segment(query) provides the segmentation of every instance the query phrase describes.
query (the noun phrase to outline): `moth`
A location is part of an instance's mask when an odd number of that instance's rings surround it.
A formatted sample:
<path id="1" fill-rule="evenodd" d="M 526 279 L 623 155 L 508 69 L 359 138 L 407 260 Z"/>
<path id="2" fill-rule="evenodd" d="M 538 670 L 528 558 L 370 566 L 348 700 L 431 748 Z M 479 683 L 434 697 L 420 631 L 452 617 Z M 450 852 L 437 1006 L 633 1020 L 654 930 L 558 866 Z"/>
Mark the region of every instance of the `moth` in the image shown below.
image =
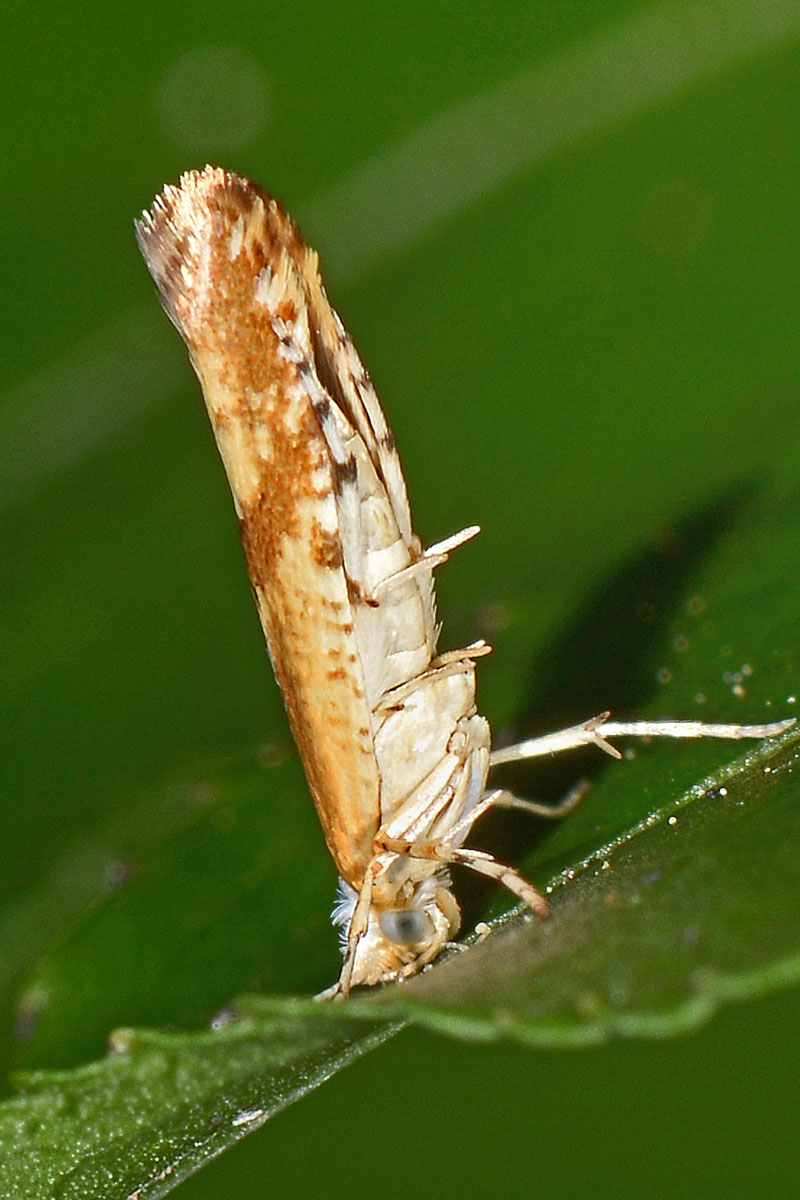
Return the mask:
<path id="1" fill-rule="evenodd" d="M 549 911 L 544 895 L 516 871 L 464 843 L 475 821 L 493 805 L 512 804 L 553 815 L 553 811 L 486 786 L 490 765 L 592 744 L 619 758 L 609 739 L 624 736 L 759 738 L 781 733 L 792 721 L 750 726 L 673 722 L 612 722 L 607 712 L 566 730 L 491 753 L 489 723 L 475 709 L 475 662 L 490 649 L 483 641 L 439 654 L 433 574 L 453 550 L 478 533 L 476 525 L 426 549 L 414 533 L 404 479 L 393 437 L 371 382 L 321 282 L 317 256 L 276 201 L 246 178 L 208 166 L 165 188 L 136 224 L 138 242 L 166 310 L 188 347 L 230 483 L 261 623 L 309 786 L 341 882 L 332 918 L 341 931 L 343 967 L 331 994 L 346 995 L 352 986 L 404 979 L 434 960 L 459 930 L 460 912 L 450 884 L 449 866 L 462 865 L 502 883 L 542 919 Z"/>

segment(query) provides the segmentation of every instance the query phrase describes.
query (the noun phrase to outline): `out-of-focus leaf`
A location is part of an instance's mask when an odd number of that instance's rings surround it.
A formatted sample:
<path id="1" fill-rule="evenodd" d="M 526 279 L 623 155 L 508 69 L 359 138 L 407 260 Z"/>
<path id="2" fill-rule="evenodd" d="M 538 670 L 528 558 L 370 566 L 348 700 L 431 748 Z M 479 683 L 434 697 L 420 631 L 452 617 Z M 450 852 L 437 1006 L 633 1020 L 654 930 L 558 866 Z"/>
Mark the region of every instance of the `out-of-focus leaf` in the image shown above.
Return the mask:
<path id="1" fill-rule="evenodd" d="M 0 1196 L 24 1196 L 29 1200 L 99 1200 L 127 1196 L 150 1200 L 166 1194 L 203 1164 L 352 1060 L 392 1034 L 390 1025 L 340 1019 L 329 1009 L 306 1007 L 294 1016 L 290 1006 L 254 1001 L 244 1004 L 238 1017 L 216 1031 L 192 1035 L 118 1030 L 113 1039 L 113 1054 L 102 1062 L 64 1073 L 48 1072 L 25 1078 L 25 1095 L 0 1107 Z"/>

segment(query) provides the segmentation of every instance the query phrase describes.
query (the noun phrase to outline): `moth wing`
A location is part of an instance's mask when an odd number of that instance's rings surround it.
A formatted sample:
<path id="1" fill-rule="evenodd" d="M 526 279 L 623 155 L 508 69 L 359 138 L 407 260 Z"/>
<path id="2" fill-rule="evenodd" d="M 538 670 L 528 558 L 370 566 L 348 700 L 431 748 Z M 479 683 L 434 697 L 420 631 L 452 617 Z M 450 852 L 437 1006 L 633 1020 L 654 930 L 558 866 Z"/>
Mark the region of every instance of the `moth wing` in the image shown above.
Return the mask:
<path id="1" fill-rule="evenodd" d="M 279 205 L 246 180 L 216 168 L 184 175 L 179 187 L 168 187 L 137 224 L 138 241 L 167 311 L 184 339 L 199 378 L 240 521 L 248 567 L 273 665 L 328 844 L 343 878 L 358 888 L 369 860 L 380 815 L 378 767 L 374 753 L 373 716 L 362 666 L 352 585 L 343 559 L 343 542 L 354 540 L 351 515 L 340 508 L 338 467 L 322 429 L 313 361 L 292 355 L 297 347 L 275 331 L 306 326 L 308 277 L 316 278 L 316 259 Z"/>
<path id="2" fill-rule="evenodd" d="M 422 572 L 387 588 L 382 585 L 419 560 L 423 549 L 413 530 L 403 473 L 392 434 L 371 381 L 342 322 L 330 304 L 321 281 L 316 253 L 304 244 L 300 256 L 287 264 L 303 300 L 287 320 L 282 307 L 285 285 L 274 276 L 265 279 L 261 294 L 288 360 L 295 364 L 311 399 L 330 455 L 344 566 L 368 701 L 374 712 L 384 694 L 426 670 L 434 654 L 437 635 L 432 571 Z"/>

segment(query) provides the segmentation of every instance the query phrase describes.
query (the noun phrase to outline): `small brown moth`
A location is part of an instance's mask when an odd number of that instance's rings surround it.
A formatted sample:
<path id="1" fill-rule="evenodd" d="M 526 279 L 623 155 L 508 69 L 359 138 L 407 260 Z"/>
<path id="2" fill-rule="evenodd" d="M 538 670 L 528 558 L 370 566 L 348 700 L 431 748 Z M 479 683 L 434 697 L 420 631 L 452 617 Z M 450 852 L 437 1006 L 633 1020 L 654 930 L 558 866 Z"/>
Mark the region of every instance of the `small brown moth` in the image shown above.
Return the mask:
<path id="1" fill-rule="evenodd" d="M 479 530 L 474 525 L 426 550 L 413 532 L 405 484 L 393 438 L 366 370 L 321 284 L 317 257 L 276 201 L 243 177 L 210 166 L 166 188 L 137 224 L 137 239 L 166 310 L 185 341 L 201 385 L 238 514 L 250 576 L 273 665 L 324 833 L 341 878 L 333 922 L 341 927 L 344 965 L 331 994 L 346 994 L 351 986 L 406 978 L 434 959 L 459 930 L 460 916 L 446 867 L 459 863 L 501 882 L 542 918 L 548 903 L 533 885 L 486 853 L 463 846 L 474 821 L 495 804 L 520 805 L 540 814 L 559 816 L 575 797 L 554 811 L 485 787 L 490 764 L 593 744 L 620 758 L 607 739 L 622 736 L 757 738 L 779 734 L 793 721 L 751 726 L 672 722 L 611 723 L 608 712 L 569 729 L 490 754 L 490 727 L 475 707 L 475 660 L 490 650 L 483 642 L 438 655 L 432 570 Z"/>

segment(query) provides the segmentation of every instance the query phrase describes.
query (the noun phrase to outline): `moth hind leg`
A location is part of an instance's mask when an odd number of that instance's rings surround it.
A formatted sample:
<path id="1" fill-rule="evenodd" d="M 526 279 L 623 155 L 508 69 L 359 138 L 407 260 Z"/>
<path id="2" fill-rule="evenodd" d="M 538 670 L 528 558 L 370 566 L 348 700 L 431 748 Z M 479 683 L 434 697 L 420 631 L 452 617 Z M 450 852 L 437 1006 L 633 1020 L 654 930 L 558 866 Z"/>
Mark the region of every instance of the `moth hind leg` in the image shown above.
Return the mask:
<path id="1" fill-rule="evenodd" d="M 610 720 L 610 712 L 604 712 L 574 726 L 493 751 L 490 757 L 490 766 L 544 756 L 592 744 L 612 757 L 622 759 L 622 753 L 610 743 L 611 738 L 627 737 L 687 739 L 712 738 L 735 740 L 756 739 L 777 736 L 795 724 L 795 718 L 760 725 L 718 724 L 687 720 L 673 720 L 618 722 Z"/>

